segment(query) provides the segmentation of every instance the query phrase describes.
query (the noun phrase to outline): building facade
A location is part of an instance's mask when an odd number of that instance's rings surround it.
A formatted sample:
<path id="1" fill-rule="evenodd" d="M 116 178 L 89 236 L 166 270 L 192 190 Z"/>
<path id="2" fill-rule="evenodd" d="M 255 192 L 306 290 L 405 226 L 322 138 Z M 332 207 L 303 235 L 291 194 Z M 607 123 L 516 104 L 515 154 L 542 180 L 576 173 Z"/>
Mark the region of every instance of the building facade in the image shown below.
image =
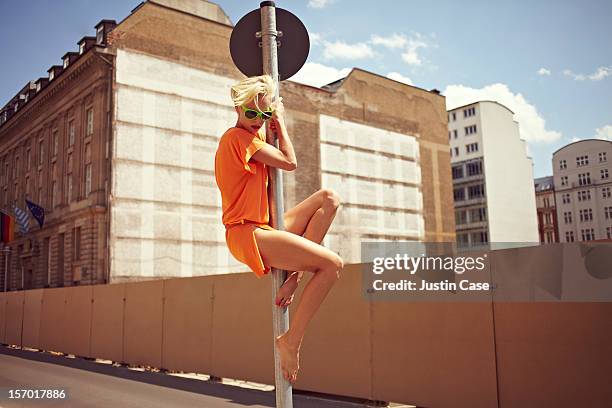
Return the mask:
<path id="1" fill-rule="evenodd" d="M 517 122 L 513 120 L 513 112 L 501 104 L 491 101 L 481 101 L 448 111 L 448 136 L 450 149 L 454 190 L 455 218 L 458 245 L 463 247 L 493 243 L 539 243 L 535 196 L 533 185 L 532 159 L 527 154 L 525 141 L 520 138 Z"/>
<path id="2" fill-rule="evenodd" d="M 538 222 L 538 230 L 540 239 L 540 243 L 552 243 L 559 242 L 558 223 L 554 190 L 553 176 L 548 176 L 535 179 L 534 184 L 536 199 Z"/>
<path id="3" fill-rule="evenodd" d="M 612 159 L 612 141 L 593 139 L 587 139 L 571 143 L 553 153 L 553 174 L 555 186 L 555 194 L 557 206 L 557 216 L 559 220 L 559 231 L 561 242 L 569 242 L 608 239 L 612 239 L 612 167 L 609 163 Z"/>
<path id="4" fill-rule="evenodd" d="M 96 45 L 79 57 L 67 53 L 69 65 L 62 70 L 51 68 L 45 93 L 65 79 L 69 89 L 73 73 L 87 58 L 98 71 L 96 86 L 89 80 L 77 80 L 86 90 L 71 97 L 84 105 L 78 113 L 63 112 L 64 127 L 57 129 L 58 138 L 69 138 L 69 123 L 74 114 L 76 126 L 88 127 L 89 108 L 93 106 L 93 135 L 87 140 L 87 130 L 74 130 L 84 162 L 73 160 L 74 190 L 91 178 L 92 188 L 78 208 L 90 217 L 80 221 L 80 248 L 93 251 L 86 270 L 81 269 L 81 281 L 93 283 L 115 282 L 173 276 L 190 276 L 247 271 L 227 250 L 221 216 L 221 202 L 214 178 L 214 155 L 220 137 L 236 120 L 230 97 L 230 86 L 244 76 L 235 68 L 227 47 L 233 26 L 219 5 L 195 0 L 157 0 L 144 2 L 119 24 L 105 20 L 96 36 L 103 44 Z M 355 68 L 345 79 L 320 89 L 284 80 L 281 87 L 288 128 L 298 159 L 298 170 L 284 174 L 285 211 L 321 188 L 334 188 L 344 201 L 323 244 L 342 255 L 347 263 L 360 262 L 360 242 L 364 240 L 405 240 L 454 241 L 450 173 L 444 97 L 437 93 L 410 86 Z M 51 287 L 61 284 L 52 271 L 76 267 L 68 261 L 73 228 L 63 215 L 56 218 L 65 235 L 63 250 L 60 245 L 61 230 L 44 229 L 32 232 L 33 245 L 48 238 L 51 251 L 46 260 L 52 272 Z M 24 143 L 21 130 L 12 132 L 14 116 L 0 127 L 0 157 L 13 163 L 17 146 Z M 36 96 L 41 107 L 39 121 L 47 124 L 49 141 L 53 139 L 53 114 L 43 98 Z M 7 185 L 22 188 L 27 174 L 17 172 Z M 31 189 L 43 188 L 43 196 L 50 196 L 52 176 Z M 14 264 L 11 274 L 12 288 L 19 288 Z M 72 284 L 76 275 L 66 272 L 63 284 Z M 18 236 L 14 246 L 26 245 L 27 238 Z M 68 160 L 63 144 L 56 150 Z M 31 109 L 27 103 L 17 114 Z M 54 173 L 50 162 L 44 171 Z M 92 170 L 85 167 L 90 156 Z"/>

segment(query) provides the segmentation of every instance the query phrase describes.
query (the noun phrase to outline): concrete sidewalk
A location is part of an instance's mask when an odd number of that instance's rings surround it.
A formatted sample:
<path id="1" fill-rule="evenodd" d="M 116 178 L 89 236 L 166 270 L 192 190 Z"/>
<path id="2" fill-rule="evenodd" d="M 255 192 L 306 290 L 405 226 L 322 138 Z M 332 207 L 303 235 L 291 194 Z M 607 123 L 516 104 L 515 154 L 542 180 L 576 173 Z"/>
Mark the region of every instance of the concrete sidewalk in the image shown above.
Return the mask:
<path id="1" fill-rule="evenodd" d="M 252 408 L 275 407 L 275 396 L 273 387 L 234 381 L 230 384 L 204 380 L 208 376 L 198 375 L 174 375 L 136 369 L 77 358 L 71 358 L 61 355 L 11 348 L 0 345 L 0 407 L 100 407 L 119 406 L 127 408 L 198 407 L 219 408 L 248 406 Z M 347 400 L 308 393 L 302 393 L 294 390 L 294 408 L 361 407 L 368 406 L 367 401 Z M 67 400 L 8 400 L 8 389 L 65 389 L 69 397 Z"/>

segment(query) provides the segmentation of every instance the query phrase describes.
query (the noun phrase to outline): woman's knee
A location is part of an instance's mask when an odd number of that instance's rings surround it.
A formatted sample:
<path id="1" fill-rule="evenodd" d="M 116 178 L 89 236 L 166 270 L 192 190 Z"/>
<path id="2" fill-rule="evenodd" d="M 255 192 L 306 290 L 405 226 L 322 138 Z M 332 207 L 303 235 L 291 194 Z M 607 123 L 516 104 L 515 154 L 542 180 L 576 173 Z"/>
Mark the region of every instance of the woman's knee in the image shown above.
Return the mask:
<path id="1" fill-rule="evenodd" d="M 327 188 L 320 190 L 322 191 L 323 199 L 323 206 L 326 207 L 331 208 L 335 211 L 340 205 L 340 197 L 338 193 L 333 189 L 329 188 Z"/>
<path id="2" fill-rule="evenodd" d="M 319 272 L 321 272 L 333 279 L 339 279 L 341 270 L 344 268 L 344 262 L 342 258 L 338 255 L 336 253 L 332 252 L 325 260 L 324 264 L 319 267 Z"/>

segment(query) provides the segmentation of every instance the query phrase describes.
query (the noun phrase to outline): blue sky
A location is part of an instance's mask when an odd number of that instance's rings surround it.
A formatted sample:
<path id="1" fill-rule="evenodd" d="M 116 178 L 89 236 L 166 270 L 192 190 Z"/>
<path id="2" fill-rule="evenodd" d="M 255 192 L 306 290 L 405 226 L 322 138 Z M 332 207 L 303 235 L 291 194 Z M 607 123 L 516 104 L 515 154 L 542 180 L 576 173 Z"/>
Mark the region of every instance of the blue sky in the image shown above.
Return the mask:
<path id="1" fill-rule="evenodd" d="M 290 10 L 302 20 L 311 34 L 312 44 L 307 66 L 293 79 L 318 86 L 344 76 L 354 66 L 428 89 L 437 88 L 447 96 L 447 107 L 451 108 L 478 99 L 494 99 L 509 106 L 514 112 L 535 163 L 534 177 L 552 174 L 550 159 L 553 151 L 574 140 L 595 137 L 612 138 L 612 1 L 599 0 L 567 1 L 562 0 L 472 1 L 434 1 L 289 0 L 276 2 L 277 6 Z M 103 18 L 122 20 L 139 1 L 119 0 L 78 0 L 64 1 L 31 0 L 6 3 L 0 16 L 0 53 L 3 57 L 0 79 L 0 103 L 4 104 L 29 80 L 44 76 L 51 65 L 58 64 L 65 52 L 78 50 L 76 43 L 83 35 L 94 35 L 94 25 Z M 259 7 L 259 1 L 217 0 L 234 24 L 250 10 Z"/>

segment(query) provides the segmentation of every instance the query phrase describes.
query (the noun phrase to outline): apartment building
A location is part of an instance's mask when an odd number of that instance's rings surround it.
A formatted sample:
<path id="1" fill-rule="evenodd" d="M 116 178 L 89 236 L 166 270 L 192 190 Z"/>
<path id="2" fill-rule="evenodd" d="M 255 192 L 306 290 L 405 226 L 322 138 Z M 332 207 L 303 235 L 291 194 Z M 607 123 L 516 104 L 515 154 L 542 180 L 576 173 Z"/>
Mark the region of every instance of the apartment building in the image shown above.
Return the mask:
<path id="1" fill-rule="evenodd" d="M 536 199 L 538 222 L 538 230 L 540 239 L 540 243 L 552 243 L 559 242 L 558 223 L 554 190 L 553 176 L 548 176 L 534 179 L 534 187 L 536 195 Z"/>
<path id="2" fill-rule="evenodd" d="M 121 22 L 103 20 L 96 28 L 96 37 L 86 37 L 78 52 L 65 54 L 62 64 L 50 68 L 47 76 L 29 84 L 1 110 L 5 118 L 0 126 L 1 205 L 21 204 L 26 197 L 38 199 L 49 213 L 48 223 L 24 236 L 18 233 L 9 260 L 8 289 L 102 283 L 247 271 L 227 250 L 221 218 L 221 199 L 214 180 L 214 156 L 220 136 L 236 121 L 229 87 L 244 76 L 233 65 L 228 46 L 233 25 L 219 5 L 199 0 L 150 0 L 139 5 Z M 356 68 L 345 78 L 320 89 L 284 80 L 281 91 L 287 114 L 287 124 L 298 158 L 298 170 L 283 174 L 286 211 L 322 187 L 339 191 L 343 204 L 323 244 L 340 254 L 348 264 L 360 262 L 360 243 L 365 240 L 455 241 L 455 234 L 444 97 L 434 90 L 423 90 Z M 31 279 L 23 280 L 24 270 L 31 271 Z"/>
<path id="3" fill-rule="evenodd" d="M 557 206 L 557 215 L 559 222 L 559 234 L 561 242 L 587 241 L 591 240 L 612 239 L 612 167 L 610 163 L 612 159 L 612 141 L 593 139 L 585 139 L 566 145 L 553 153 L 553 174 L 555 186 L 555 195 Z"/>
<path id="4" fill-rule="evenodd" d="M 494 101 L 480 101 L 448 111 L 448 136 L 451 158 L 457 241 L 459 246 L 483 245 L 489 243 L 539 243 L 535 195 L 533 187 L 533 163 L 527 153 L 525 140 L 520 137 L 518 124 L 513 118 L 513 112 L 506 107 Z"/>

